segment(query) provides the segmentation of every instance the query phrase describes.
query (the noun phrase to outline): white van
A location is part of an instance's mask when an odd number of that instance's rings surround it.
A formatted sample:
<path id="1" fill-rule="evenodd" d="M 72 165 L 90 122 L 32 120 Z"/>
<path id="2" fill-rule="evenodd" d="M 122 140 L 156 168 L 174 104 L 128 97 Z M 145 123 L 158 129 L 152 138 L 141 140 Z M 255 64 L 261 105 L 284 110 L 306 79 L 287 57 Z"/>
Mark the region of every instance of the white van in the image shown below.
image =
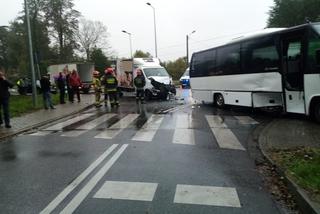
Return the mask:
<path id="1" fill-rule="evenodd" d="M 169 93 L 174 91 L 169 89 L 174 88 L 172 84 L 172 77 L 168 73 L 165 68 L 160 65 L 159 59 L 155 58 L 134 58 L 132 63 L 132 60 L 119 60 L 117 63 L 117 68 L 116 70 L 119 83 L 119 87 L 121 91 L 131 92 L 135 91 L 133 84 L 133 80 L 136 76 L 136 72 L 137 68 L 141 69 L 144 76 L 146 80 L 145 92 L 146 97 L 149 98 L 156 97 L 160 98 L 164 98 L 164 93 L 161 88 L 167 88 Z"/>

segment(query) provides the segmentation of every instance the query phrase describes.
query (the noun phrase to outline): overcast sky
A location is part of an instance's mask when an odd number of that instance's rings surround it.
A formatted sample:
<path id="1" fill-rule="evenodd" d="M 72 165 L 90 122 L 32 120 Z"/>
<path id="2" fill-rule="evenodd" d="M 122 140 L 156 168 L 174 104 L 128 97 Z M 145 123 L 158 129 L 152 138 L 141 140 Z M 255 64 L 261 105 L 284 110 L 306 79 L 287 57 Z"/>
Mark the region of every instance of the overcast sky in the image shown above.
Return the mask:
<path id="1" fill-rule="evenodd" d="M 158 57 L 162 60 L 173 60 L 179 57 L 186 55 L 186 35 L 196 29 L 196 33 L 192 34 L 189 41 L 190 49 L 190 55 L 195 51 L 207 49 L 224 40 L 239 36 L 243 33 L 251 32 L 265 28 L 269 9 L 273 4 L 273 0 L 169 0 L 149 0 L 156 10 L 157 38 L 158 46 Z M 86 19 L 101 21 L 108 27 L 109 37 L 109 42 L 112 48 L 119 57 L 130 57 L 130 51 L 129 40 L 128 36 L 120 31 L 125 30 L 132 33 L 133 50 L 139 49 L 155 55 L 154 42 L 153 10 L 150 6 L 146 5 L 147 0 L 116 0 L 112 1 L 94 0 L 74 0 L 76 9 L 81 12 Z M 22 9 L 23 0 L 2 0 L 0 4 L 2 9 L 0 16 L 0 25 L 8 25 L 9 21 L 13 20 Z"/>

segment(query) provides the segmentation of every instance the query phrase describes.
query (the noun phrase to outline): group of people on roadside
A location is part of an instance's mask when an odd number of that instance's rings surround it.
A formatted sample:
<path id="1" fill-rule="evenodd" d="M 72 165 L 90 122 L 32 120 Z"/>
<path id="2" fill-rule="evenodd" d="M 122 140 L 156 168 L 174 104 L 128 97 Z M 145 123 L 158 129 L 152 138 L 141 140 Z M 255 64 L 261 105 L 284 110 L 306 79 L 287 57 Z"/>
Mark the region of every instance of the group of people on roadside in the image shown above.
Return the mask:
<path id="1" fill-rule="evenodd" d="M 65 104 L 65 92 L 67 87 L 68 100 L 72 103 L 74 102 L 74 98 L 75 94 L 79 103 L 81 101 L 80 96 L 80 86 L 82 85 L 80 77 L 77 71 L 75 69 L 71 72 L 69 72 L 67 68 L 63 68 L 65 69 L 61 73 L 60 71 L 58 77 L 55 79 L 57 87 L 59 91 L 59 98 L 60 104 Z M 50 109 L 48 108 L 54 109 L 53 103 L 51 97 L 51 85 L 50 78 L 49 74 L 47 74 L 41 77 L 40 83 L 43 94 L 43 98 L 44 108 L 46 109 Z"/>
<path id="2" fill-rule="evenodd" d="M 99 71 L 94 71 L 93 74 L 93 86 L 95 93 L 95 106 L 98 107 L 102 107 L 101 103 L 100 98 L 101 100 L 102 87 L 104 87 L 104 98 L 105 106 L 109 105 L 108 104 L 108 99 L 110 102 L 111 107 L 117 106 L 118 107 L 119 106 L 118 93 L 118 81 L 115 74 L 114 70 L 111 68 L 107 68 L 104 74 L 100 79 L 100 75 Z M 136 71 L 137 74 L 133 81 L 136 89 L 136 102 L 139 103 L 139 101 L 144 104 L 144 87 L 146 83 L 146 82 L 141 70 L 138 68 Z"/>

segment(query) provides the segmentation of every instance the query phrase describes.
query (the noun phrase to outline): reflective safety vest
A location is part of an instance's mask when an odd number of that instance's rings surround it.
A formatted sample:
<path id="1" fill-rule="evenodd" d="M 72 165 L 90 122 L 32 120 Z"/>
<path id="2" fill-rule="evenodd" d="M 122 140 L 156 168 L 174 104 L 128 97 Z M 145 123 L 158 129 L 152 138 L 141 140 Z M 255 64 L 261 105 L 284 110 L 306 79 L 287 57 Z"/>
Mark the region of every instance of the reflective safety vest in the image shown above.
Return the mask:
<path id="1" fill-rule="evenodd" d="M 111 74 L 109 75 L 105 75 L 104 79 L 104 83 L 103 83 L 105 86 L 105 93 L 108 92 L 112 92 L 117 91 L 118 83 L 117 79 L 112 75 Z"/>
<path id="2" fill-rule="evenodd" d="M 99 78 L 95 77 L 93 79 L 93 83 L 94 89 L 96 92 L 101 90 L 101 82 Z"/>

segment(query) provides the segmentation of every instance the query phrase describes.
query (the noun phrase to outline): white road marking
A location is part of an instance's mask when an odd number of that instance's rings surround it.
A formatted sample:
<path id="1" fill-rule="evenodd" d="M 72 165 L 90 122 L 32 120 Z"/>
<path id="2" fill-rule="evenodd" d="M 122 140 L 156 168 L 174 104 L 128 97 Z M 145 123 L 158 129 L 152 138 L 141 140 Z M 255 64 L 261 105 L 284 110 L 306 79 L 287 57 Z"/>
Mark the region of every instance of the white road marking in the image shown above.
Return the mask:
<path id="1" fill-rule="evenodd" d="M 226 128 L 227 126 L 224 122 L 224 121 L 220 116 L 212 115 L 207 115 L 205 116 L 209 124 L 209 127 L 214 128 Z"/>
<path id="2" fill-rule="evenodd" d="M 241 150 L 245 150 L 245 149 L 241 144 L 237 138 L 230 129 L 228 129 L 226 124 L 224 123 L 222 118 L 218 116 L 210 115 L 206 115 L 206 118 L 220 148 L 231 149 Z"/>
<path id="3" fill-rule="evenodd" d="M 77 137 L 81 135 L 82 134 L 86 133 L 88 131 L 86 130 L 71 130 L 73 131 L 67 131 L 62 133 L 64 134 L 61 134 L 61 136 L 66 137 Z"/>
<path id="4" fill-rule="evenodd" d="M 235 117 L 239 122 L 240 124 L 245 125 L 252 125 L 259 124 L 259 122 L 258 122 L 252 118 L 248 116 L 235 116 Z"/>
<path id="5" fill-rule="evenodd" d="M 108 171 L 112 166 L 118 159 L 128 146 L 128 144 L 125 144 L 121 146 L 121 147 L 106 163 L 90 180 L 78 193 L 70 202 L 61 212 L 61 214 L 68 214 L 73 213 L 82 202 L 97 184 Z"/>
<path id="6" fill-rule="evenodd" d="M 44 129 L 45 130 L 53 131 L 57 131 L 61 130 L 65 127 L 77 122 L 78 122 L 87 118 L 95 114 L 82 114 L 79 116 L 77 116 L 73 118 L 68 120 L 54 125 Z"/>
<path id="7" fill-rule="evenodd" d="M 181 185 L 177 185 L 174 199 L 174 203 L 190 204 L 199 205 L 207 205 L 216 206 L 233 207 L 240 208 L 241 206 L 239 198 L 237 192 L 235 188 L 224 187 L 204 186 Z"/>
<path id="8" fill-rule="evenodd" d="M 135 135 L 132 139 L 132 140 L 137 141 L 143 141 L 148 142 L 152 141 L 153 138 L 160 126 L 164 118 L 164 116 L 162 115 L 152 115 L 147 121 Z"/>
<path id="9" fill-rule="evenodd" d="M 103 115 L 91 121 L 76 128 L 78 130 L 90 130 L 94 128 L 108 120 L 116 115 L 117 114 L 107 114 Z"/>
<path id="10" fill-rule="evenodd" d="M 241 150 L 245 150 L 245 149 L 241 144 L 237 138 L 230 129 L 224 128 L 211 128 L 212 131 L 216 139 L 218 144 L 219 144 L 220 148 L 229 149 Z"/>
<path id="11" fill-rule="evenodd" d="M 38 131 L 36 132 L 28 135 L 33 136 L 46 136 L 54 132 L 52 131 Z"/>
<path id="12" fill-rule="evenodd" d="M 173 143 L 176 144 L 182 144 L 191 145 L 195 145 L 194 129 L 176 129 L 174 133 L 173 139 Z"/>
<path id="13" fill-rule="evenodd" d="M 195 141 L 192 117 L 192 115 L 182 114 L 184 115 L 178 115 L 177 118 L 176 125 L 173 138 L 173 143 L 178 144 L 195 145 Z"/>
<path id="14" fill-rule="evenodd" d="M 41 211 L 40 214 L 45 214 L 50 213 L 66 198 L 68 194 L 74 190 L 93 170 L 108 156 L 109 156 L 114 149 L 118 146 L 118 144 L 114 144 L 111 146 L 97 159 L 71 183 L 49 204 L 48 204 L 46 208 Z"/>
<path id="15" fill-rule="evenodd" d="M 76 130 L 64 132 L 61 136 L 66 137 L 76 137 L 81 135 L 82 134 L 86 133 L 88 130 L 93 129 L 114 116 L 116 115 L 114 114 L 106 114 L 104 115 L 99 117 L 91 121 L 80 126 L 76 128 L 74 129 Z"/>
<path id="16" fill-rule="evenodd" d="M 110 181 L 106 181 L 104 185 L 102 187 L 94 196 L 94 198 L 113 199 L 127 200 L 146 201 L 153 201 L 154 196 L 158 185 L 157 183 L 153 183 L 131 182 L 124 182 Z"/>
<path id="17" fill-rule="evenodd" d="M 96 136 L 95 137 L 95 138 L 110 139 L 111 139 L 118 135 L 121 131 L 129 126 L 139 115 L 140 114 L 128 114 L 128 115 L 110 127 Z"/>

